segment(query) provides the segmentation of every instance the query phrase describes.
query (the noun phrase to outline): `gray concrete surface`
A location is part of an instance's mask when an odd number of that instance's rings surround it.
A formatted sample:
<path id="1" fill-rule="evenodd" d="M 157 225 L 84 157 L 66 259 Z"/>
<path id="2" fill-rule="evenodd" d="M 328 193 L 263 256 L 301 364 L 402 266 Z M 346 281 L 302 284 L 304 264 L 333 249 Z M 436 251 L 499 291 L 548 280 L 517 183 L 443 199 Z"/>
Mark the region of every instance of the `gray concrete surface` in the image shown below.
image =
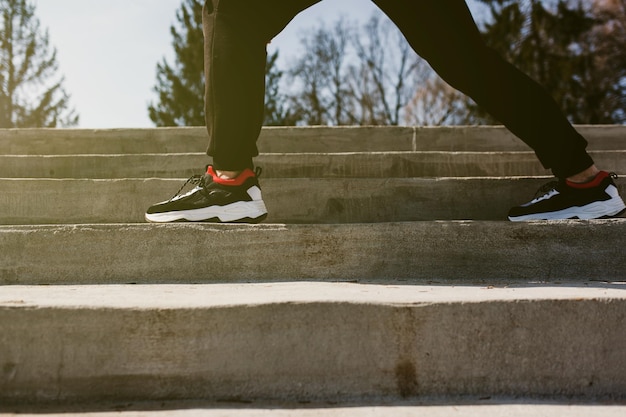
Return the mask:
<path id="1" fill-rule="evenodd" d="M 551 175 L 550 171 L 543 168 L 533 152 L 378 152 L 362 153 L 319 153 L 263 154 L 255 159 L 256 165 L 263 168 L 263 178 L 387 178 L 408 177 L 539 176 Z M 89 178 L 96 179 L 119 178 L 176 178 L 187 177 L 201 172 L 210 159 L 202 153 L 187 154 L 53 155 L 0 155 L 0 178 Z M 626 150 L 616 151 L 595 151 L 590 153 L 598 166 L 608 171 L 626 175 Z"/>
<path id="2" fill-rule="evenodd" d="M 0 295 L 0 356 L 1 360 L 0 401 L 124 401 L 194 399 L 236 401 L 281 400 L 300 401 L 419 398 L 423 396 L 573 396 L 589 400 L 610 395 L 621 399 L 626 391 L 626 361 L 621 347 L 626 345 L 626 294 L 623 284 L 489 287 L 395 286 L 300 282 L 222 285 L 68 286 L 5 287 Z"/>
<path id="3" fill-rule="evenodd" d="M 450 178 L 326 179 L 270 179 L 261 180 L 264 200 L 269 212 L 267 223 L 354 223 L 441 220 L 506 220 L 509 208 L 531 200 L 540 186 L 552 180 L 548 178 Z M 184 183 L 185 179 L 124 179 L 102 180 L 16 179 L 0 179 L 0 224 L 38 224 L 133 223 L 144 222 L 144 212 L 152 204 L 169 199 Z M 617 184 L 622 196 L 626 194 L 626 181 L 618 180 Z"/>
<path id="4" fill-rule="evenodd" d="M 492 400 L 484 399 L 470 403 L 462 402 L 458 404 L 453 400 L 432 403 L 400 401 L 369 405 L 357 404 L 311 404 L 267 403 L 237 404 L 196 402 L 192 401 L 159 403 L 115 403 L 103 406 L 99 404 L 76 407 L 27 407 L 5 407 L 9 410 L 17 410 L 14 415 L 11 411 L 0 413 L 1 416 L 13 416 L 18 414 L 23 417 L 106 417 L 110 416 L 127 417 L 167 416 L 180 417 L 448 417 L 452 416 L 463 417 L 623 417 L 626 413 L 626 404 L 606 402 L 597 403 L 555 402 L 535 400 Z"/>
<path id="5" fill-rule="evenodd" d="M 626 363 L 621 346 L 626 345 L 626 294 L 620 285 L 511 286 L 507 288 L 337 284 L 301 282 L 251 285 L 129 286 L 66 286 L 6 287 L 0 294 L 1 356 L 0 401 L 124 401 L 194 399 L 236 401 L 274 400 L 315 401 L 418 398 L 422 396 L 574 396 L 589 399 L 608 396 L 619 398 L 626 392 Z"/>
<path id="6" fill-rule="evenodd" d="M 623 256 L 626 236 L 626 219 L 613 220 L 542 222 L 525 223 L 454 221 L 320 225 L 288 225 L 280 224 L 246 225 L 174 224 L 159 225 L 145 224 L 33 226 L 0 226 L 0 284 L 201 283 L 312 280 L 370 280 L 405 279 L 409 282 L 428 282 L 487 283 L 510 279 L 525 282 L 576 280 L 624 281 L 626 260 Z"/>
<path id="7" fill-rule="evenodd" d="M 308 152 L 357 152 L 404 151 L 528 151 L 527 146 L 501 126 L 461 126 L 457 127 L 267 127 L 263 129 L 258 143 L 261 153 Z M 122 129 L 91 130 L 85 129 L 0 129 L 0 153 L 8 155 L 45 155 L 74 154 L 179 153 L 204 152 L 207 146 L 207 132 L 201 127 L 182 128 Z M 588 140 L 592 150 L 624 150 L 626 126 L 609 125 L 605 126 L 576 126 Z"/>
<path id="8" fill-rule="evenodd" d="M 431 403 L 426 401 L 414 402 L 406 401 L 386 402 L 382 404 L 310 404 L 268 403 L 236 404 L 196 402 L 192 401 L 178 402 L 138 404 L 132 403 L 70 407 L 28 407 L 25 412 L 23 407 L 7 407 L 7 410 L 18 410 L 21 417 L 106 417 L 110 416 L 127 417 L 167 416 L 180 417 L 371 417 L 569 417 L 623 417 L 626 413 L 626 406 L 622 403 L 577 403 L 573 401 L 554 402 L 537 400 L 510 400 L 486 399 L 457 403 L 452 399 Z M 12 416 L 17 415 L 8 411 L 0 416 Z"/>
<path id="9" fill-rule="evenodd" d="M 205 128 L 85 130 L 0 130 L 0 178 L 0 205 L 0 235 L 0 413 L 54 414 L 54 405 L 81 403 L 83 408 L 55 408 L 62 415 L 103 413 L 189 415 L 293 415 L 297 416 L 416 415 L 622 415 L 626 388 L 624 257 L 626 219 L 517 224 L 502 221 L 510 206 L 527 201 L 547 178 L 389 178 L 395 176 L 442 176 L 433 166 L 447 167 L 449 175 L 493 175 L 517 168 L 525 175 L 536 175 L 538 165 L 525 146 L 500 127 L 409 128 L 264 128 L 259 144 L 267 172 L 262 184 L 270 215 L 267 225 L 141 224 L 146 206 L 171 196 L 181 185 L 181 179 L 58 180 L 34 178 L 44 176 L 131 176 L 186 177 L 204 164 Z M 624 126 L 579 126 L 603 168 L 622 172 L 626 130 Z M 554 402 L 498 400 L 497 398 L 550 398 Z M 283 176 L 329 176 L 325 179 L 277 178 Z M 193 398 L 204 401 L 173 404 L 170 400 Z M 493 159 L 477 152 L 505 151 Z M 432 221 L 470 218 L 482 221 Z M 160 401 L 150 406 L 135 401 Z M 427 403 L 434 396 L 444 400 Z"/>

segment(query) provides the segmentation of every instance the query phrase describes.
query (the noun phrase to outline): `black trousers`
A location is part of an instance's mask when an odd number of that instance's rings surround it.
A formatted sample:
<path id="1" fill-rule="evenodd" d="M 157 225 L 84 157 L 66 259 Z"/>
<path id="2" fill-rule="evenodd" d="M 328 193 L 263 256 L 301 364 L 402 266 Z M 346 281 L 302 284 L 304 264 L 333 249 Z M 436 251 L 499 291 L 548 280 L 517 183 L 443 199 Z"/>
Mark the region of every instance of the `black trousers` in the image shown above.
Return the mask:
<path id="1" fill-rule="evenodd" d="M 485 45 L 464 0 L 372 0 L 399 28 L 415 51 L 449 84 L 470 97 L 534 150 L 542 165 L 561 178 L 572 176 L 590 167 L 594 163 L 586 151 L 587 142 L 572 126 L 551 96 L 540 86 Z M 314 4 L 318 0 L 206 0 L 203 13 L 205 43 L 206 107 L 206 120 L 209 137 L 208 155 L 212 156 L 216 169 L 237 170 L 252 166 L 252 158 L 258 155 L 256 143 L 263 121 L 265 81 L 266 46 L 298 13 Z"/>

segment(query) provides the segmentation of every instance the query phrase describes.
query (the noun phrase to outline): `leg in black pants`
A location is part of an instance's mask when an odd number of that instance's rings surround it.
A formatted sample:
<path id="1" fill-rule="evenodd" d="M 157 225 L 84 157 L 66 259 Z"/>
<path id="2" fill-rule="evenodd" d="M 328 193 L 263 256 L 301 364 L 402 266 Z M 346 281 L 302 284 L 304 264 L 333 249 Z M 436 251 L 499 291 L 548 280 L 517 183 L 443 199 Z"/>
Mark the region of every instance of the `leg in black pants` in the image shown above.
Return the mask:
<path id="1" fill-rule="evenodd" d="M 589 168 L 594 163 L 585 151 L 587 143 L 572 127 L 548 93 L 540 86 L 486 47 L 467 7 L 463 0 L 375 0 L 376 4 L 390 17 L 403 33 L 415 51 L 429 62 L 438 74 L 448 83 L 471 97 L 514 133 L 535 150 L 544 167 L 553 169 L 556 176 L 566 178 Z M 216 167 L 233 170 L 251 165 L 251 159 L 258 154 L 255 143 L 261 128 L 263 114 L 265 46 L 297 13 L 317 2 L 309 0 L 270 1 L 228 0 L 210 0 L 205 7 L 205 26 L 206 116 L 210 139 L 209 154 L 213 156 Z"/>
<path id="2" fill-rule="evenodd" d="M 451 85 L 471 97 L 532 148 L 544 166 L 551 169 L 563 181 L 543 198 L 513 209 L 509 216 L 511 220 L 553 219 L 577 217 L 594 218 L 616 214 L 625 207 L 608 173 L 599 173 L 586 151 L 587 141 L 576 132 L 550 96 L 542 87 L 501 58 L 484 44 L 464 0 L 373 0 L 377 5 L 394 21 L 417 53 L 427 60 L 438 74 Z M 318 0 L 206 0 L 203 13 L 203 23 L 205 39 L 206 119 L 209 136 L 208 154 L 213 157 L 214 165 L 192 193 L 151 207 L 145 217 L 150 221 L 202 220 L 231 221 L 259 221 L 267 215 L 251 160 L 258 155 L 256 144 L 262 125 L 264 106 L 266 44 L 283 29 L 296 14 L 314 4 Z M 582 182 L 594 180 L 584 185 L 567 182 L 566 178 Z"/>
<path id="3" fill-rule="evenodd" d="M 512 221 L 535 220 L 552 220 L 572 218 L 589 219 L 616 215 L 626 207 L 619 194 L 610 174 L 599 171 L 586 151 L 587 142 L 571 125 L 547 91 L 485 45 L 464 0 L 429 0 L 417 1 L 373 0 L 377 5 L 390 17 L 403 33 L 415 51 L 430 63 L 434 70 L 449 84 L 469 96 L 532 148 L 545 168 L 550 168 L 560 181 L 541 198 L 511 209 L 508 216 Z"/>
<path id="4" fill-rule="evenodd" d="M 435 71 L 452 86 L 469 96 L 533 149 L 545 168 L 551 168 L 556 176 L 564 178 L 574 175 L 590 167 L 594 163 L 585 151 L 587 143 L 573 128 L 550 95 L 540 86 L 485 45 L 464 0 L 399 1 L 395 0 L 374 0 L 377 5 L 394 21 L 417 53 L 429 62 Z"/>
<path id="5" fill-rule="evenodd" d="M 258 155 L 256 143 L 263 121 L 265 83 L 266 46 L 299 12 L 316 3 L 316 0 L 206 0 L 203 12 L 203 23 L 205 42 L 205 70 L 206 88 L 205 101 L 206 119 L 209 136 L 209 147 L 207 153 L 213 157 L 214 166 L 219 170 L 238 171 L 252 166 L 252 158 Z"/>

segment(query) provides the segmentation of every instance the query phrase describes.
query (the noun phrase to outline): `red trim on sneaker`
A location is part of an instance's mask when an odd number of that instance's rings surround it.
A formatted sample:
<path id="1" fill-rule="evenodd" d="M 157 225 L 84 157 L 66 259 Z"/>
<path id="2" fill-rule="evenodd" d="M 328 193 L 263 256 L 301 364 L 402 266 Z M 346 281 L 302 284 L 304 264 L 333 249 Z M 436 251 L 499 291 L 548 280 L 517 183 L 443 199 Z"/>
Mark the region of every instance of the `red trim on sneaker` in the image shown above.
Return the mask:
<path id="1" fill-rule="evenodd" d="M 241 172 L 236 178 L 230 179 L 226 179 L 218 177 L 214 170 L 212 166 L 209 166 L 207 170 L 207 174 L 212 176 L 214 182 L 222 185 L 233 186 L 241 186 L 248 178 L 255 177 L 255 173 L 252 170 L 248 168 Z"/>
<path id="2" fill-rule="evenodd" d="M 574 188 L 580 189 L 584 189 L 591 188 L 599 186 L 604 179 L 610 176 L 609 172 L 604 171 L 600 171 L 593 180 L 583 183 L 577 183 L 567 180 L 566 181 L 567 186 Z"/>

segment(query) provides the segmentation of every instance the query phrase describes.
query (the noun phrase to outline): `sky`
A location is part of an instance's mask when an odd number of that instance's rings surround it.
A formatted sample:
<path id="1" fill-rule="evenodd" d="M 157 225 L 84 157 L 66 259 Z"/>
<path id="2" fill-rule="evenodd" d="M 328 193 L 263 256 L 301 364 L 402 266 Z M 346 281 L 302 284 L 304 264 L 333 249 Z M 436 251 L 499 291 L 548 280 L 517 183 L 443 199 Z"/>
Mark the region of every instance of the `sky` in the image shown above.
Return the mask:
<path id="1" fill-rule="evenodd" d="M 182 0 L 33 0 L 36 5 L 36 14 L 43 28 L 48 30 L 51 46 L 56 48 L 60 74 L 65 77 L 64 87 L 71 97 L 70 102 L 80 116 L 79 128 L 141 128 L 155 126 L 149 118 L 147 109 L 150 102 L 157 100 L 153 88 L 156 82 L 156 64 L 165 58 L 170 63 L 175 63 L 171 43 L 170 26 L 175 23 L 176 12 L 180 7 Z M 351 20 L 366 21 L 377 9 L 370 0 L 324 0 L 301 13 L 272 41 L 268 52 L 278 49 L 283 60 L 297 53 L 299 36 L 303 31 L 324 21 L 334 23 L 338 17 L 345 16 Z"/>

